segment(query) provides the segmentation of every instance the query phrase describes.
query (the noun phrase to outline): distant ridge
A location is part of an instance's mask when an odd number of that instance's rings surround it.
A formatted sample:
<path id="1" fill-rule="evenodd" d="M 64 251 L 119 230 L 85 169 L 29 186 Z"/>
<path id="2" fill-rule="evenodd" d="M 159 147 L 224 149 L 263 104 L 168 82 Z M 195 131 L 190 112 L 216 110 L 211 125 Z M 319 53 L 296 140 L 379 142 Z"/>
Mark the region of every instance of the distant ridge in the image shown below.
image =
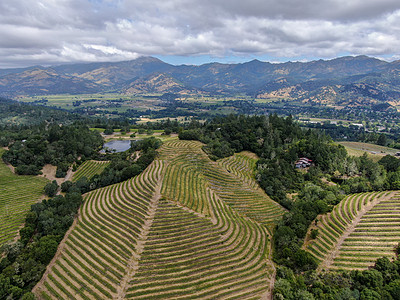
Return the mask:
<path id="1" fill-rule="evenodd" d="M 19 69 L 0 69 L 0 95 L 11 97 L 22 95 L 41 95 L 63 93 L 77 94 L 110 91 L 126 92 L 136 94 L 176 92 L 186 93 L 234 94 L 245 94 L 258 98 L 273 98 L 289 100 L 299 100 L 304 102 L 327 103 L 343 105 L 377 104 L 383 102 L 396 106 L 400 93 L 400 61 L 389 62 L 366 56 L 347 56 L 328 60 L 318 60 L 307 62 L 268 63 L 257 60 L 236 64 L 209 63 L 197 66 L 193 65 L 171 65 L 153 57 L 141 57 L 131 61 L 83 63 L 59 65 L 48 68 L 39 66 Z"/>

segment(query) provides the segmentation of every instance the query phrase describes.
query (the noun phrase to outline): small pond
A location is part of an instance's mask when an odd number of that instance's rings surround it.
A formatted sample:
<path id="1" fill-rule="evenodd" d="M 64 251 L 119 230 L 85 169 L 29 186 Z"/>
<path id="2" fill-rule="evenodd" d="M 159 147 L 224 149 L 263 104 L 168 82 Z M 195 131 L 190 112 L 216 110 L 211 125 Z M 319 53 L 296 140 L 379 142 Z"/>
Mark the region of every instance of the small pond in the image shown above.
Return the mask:
<path id="1" fill-rule="evenodd" d="M 123 152 L 131 148 L 131 140 L 114 140 L 116 141 L 112 141 L 105 143 L 103 146 L 103 150 L 102 148 L 101 153 L 105 153 L 106 151 L 106 149 L 108 149 L 112 152 Z"/>

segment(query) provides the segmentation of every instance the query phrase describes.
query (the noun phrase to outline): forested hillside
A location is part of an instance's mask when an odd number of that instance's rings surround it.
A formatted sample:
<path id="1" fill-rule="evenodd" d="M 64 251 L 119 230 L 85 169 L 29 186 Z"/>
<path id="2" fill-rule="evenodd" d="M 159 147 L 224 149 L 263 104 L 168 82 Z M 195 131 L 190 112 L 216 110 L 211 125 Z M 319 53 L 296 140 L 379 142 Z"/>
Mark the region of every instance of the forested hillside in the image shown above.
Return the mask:
<path id="1" fill-rule="evenodd" d="M 3 156 L 3 160 L 11 164 L 15 167 L 18 174 L 31 175 L 37 175 L 45 164 L 51 164 L 57 166 L 60 172 L 65 172 L 72 163 L 83 157 L 83 160 L 92 157 L 102 147 L 103 141 L 99 133 L 94 131 L 90 131 L 88 127 L 84 125 L 72 125 L 64 126 L 57 124 L 49 125 L 43 124 L 25 132 L 27 139 L 19 140 L 14 140 L 12 134 L 6 137 L 8 141 L 9 150 Z"/>

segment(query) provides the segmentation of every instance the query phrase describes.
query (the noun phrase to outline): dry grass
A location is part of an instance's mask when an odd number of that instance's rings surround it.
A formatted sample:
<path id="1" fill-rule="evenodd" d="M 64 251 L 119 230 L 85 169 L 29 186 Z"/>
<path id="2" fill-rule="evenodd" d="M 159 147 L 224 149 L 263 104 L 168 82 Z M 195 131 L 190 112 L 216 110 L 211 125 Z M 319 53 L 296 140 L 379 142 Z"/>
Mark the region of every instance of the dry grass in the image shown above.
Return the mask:
<path id="1" fill-rule="evenodd" d="M 379 160 L 384 156 L 388 155 L 393 155 L 397 152 L 399 151 L 399 150 L 392 148 L 377 145 L 368 143 L 356 142 L 339 142 L 339 144 L 343 145 L 346 149 L 349 155 L 358 157 L 364 155 L 362 154 L 367 153 L 368 157 L 372 159 L 373 161 L 377 161 Z"/>

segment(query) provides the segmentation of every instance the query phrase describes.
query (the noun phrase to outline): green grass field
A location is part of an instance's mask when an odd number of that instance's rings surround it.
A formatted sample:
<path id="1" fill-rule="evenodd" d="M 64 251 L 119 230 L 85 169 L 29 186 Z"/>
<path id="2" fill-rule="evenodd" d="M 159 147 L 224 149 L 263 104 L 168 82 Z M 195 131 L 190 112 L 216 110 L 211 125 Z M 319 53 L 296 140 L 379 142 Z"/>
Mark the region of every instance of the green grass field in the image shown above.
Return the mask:
<path id="1" fill-rule="evenodd" d="M 15 238 L 17 236 L 19 228 L 24 221 L 26 213 L 29 211 L 31 205 L 37 202 L 43 194 L 43 189 L 48 180 L 44 178 L 32 176 L 20 176 L 13 174 L 9 168 L 0 159 L 0 245 Z M 5 150 L 0 148 L 0 158 Z"/>
<path id="2" fill-rule="evenodd" d="M 251 175 L 242 177 L 241 172 L 246 168 L 251 168 L 254 157 L 244 152 L 223 162 L 212 162 L 202 150 L 200 142 L 172 140 L 165 143 L 159 150 L 159 156 L 142 174 L 127 181 L 90 192 L 84 198 L 77 224 L 64 239 L 62 251 L 54 264 L 48 267 L 49 272 L 35 288 L 34 293 L 40 297 L 55 299 L 237 299 L 261 298 L 267 296 L 274 271 L 270 259 L 270 233 L 274 225 L 284 212 L 283 208 L 268 197 L 261 189 L 253 187 Z M 220 165 L 226 165 L 229 171 Z"/>

